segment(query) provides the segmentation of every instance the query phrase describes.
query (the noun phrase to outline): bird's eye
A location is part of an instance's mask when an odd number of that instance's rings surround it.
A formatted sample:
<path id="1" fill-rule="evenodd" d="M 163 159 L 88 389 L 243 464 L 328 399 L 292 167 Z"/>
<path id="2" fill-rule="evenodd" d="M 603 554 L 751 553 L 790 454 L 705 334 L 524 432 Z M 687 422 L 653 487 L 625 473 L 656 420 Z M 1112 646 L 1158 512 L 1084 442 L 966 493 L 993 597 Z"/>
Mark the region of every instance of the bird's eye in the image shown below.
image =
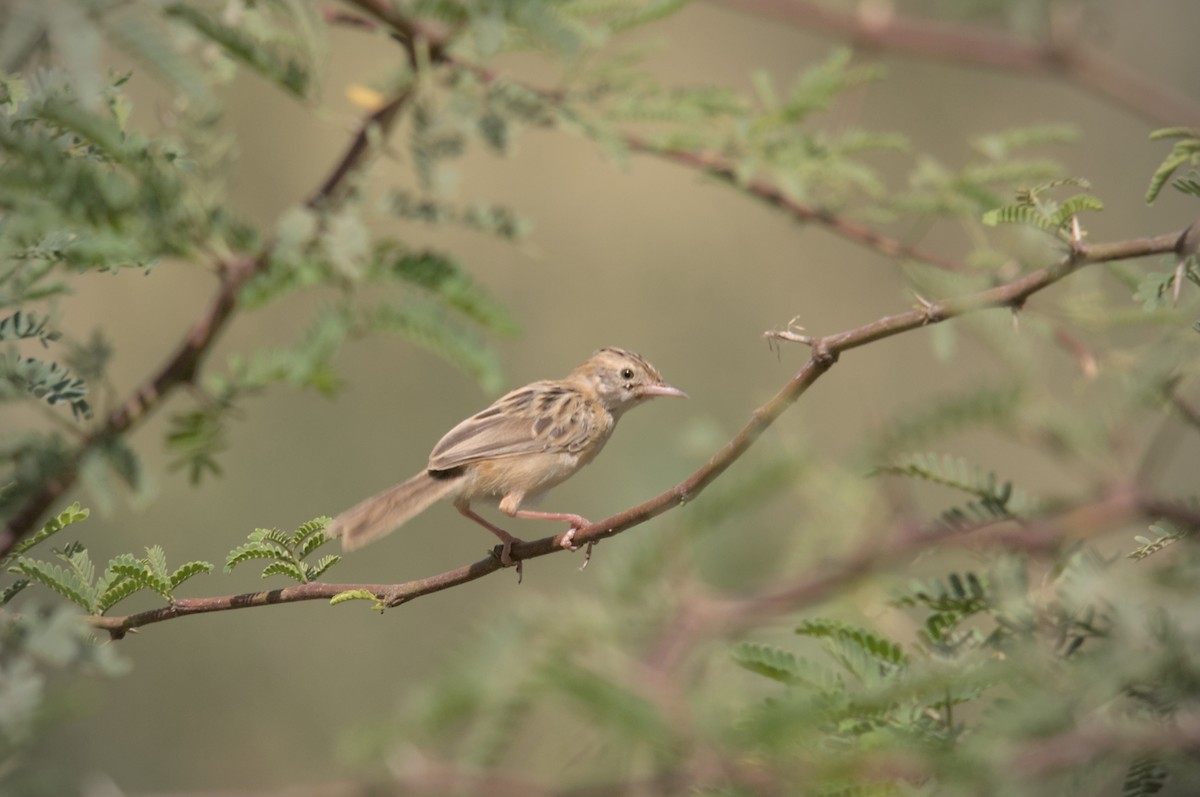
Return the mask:
<path id="1" fill-rule="evenodd" d="M 631 368 L 625 367 L 627 368 L 622 369 L 620 373 L 621 378 L 627 380 L 634 378 L 634 372 Z"/>

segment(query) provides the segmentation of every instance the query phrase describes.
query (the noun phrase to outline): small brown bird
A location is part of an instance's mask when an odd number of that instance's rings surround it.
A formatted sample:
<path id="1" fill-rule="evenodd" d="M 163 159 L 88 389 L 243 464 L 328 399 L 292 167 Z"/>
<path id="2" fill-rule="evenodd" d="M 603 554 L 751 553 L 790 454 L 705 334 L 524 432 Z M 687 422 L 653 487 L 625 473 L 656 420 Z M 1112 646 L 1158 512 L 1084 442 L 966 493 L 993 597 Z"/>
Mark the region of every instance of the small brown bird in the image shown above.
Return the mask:
<path id="1" fill-rule="evenodd" d="M 606 443 L 622 413 L 654 396 L 687 397 L 684 392 L 664 382 L 656 369 L 640 355 L 615 348 L 602 348 L 564 379 L 534 382 L 504 395 L 487 408 L 456 425 L 434 447 L 425 470 L 406 481 L 368 499 L 338 515 L 327 529 L 331 536 L 342 536 L 344 550 L 356 549 L 392 531 L 442 498 L 452 498 L 459 512 L 487 528 L 503 542 L 501 561 L 506 566 L 513 564 L 509 549 L 519 540 L 470 509 L 475 499 L 499 499 L 499 509 L 511 517 L 566 521 L 570 526 L 559 544 L 573 550 L 572 538 L 589 521 L 576 514 L 520 510 L 521 502 L 539 496 L 565 480 L 594 459 Z"/>

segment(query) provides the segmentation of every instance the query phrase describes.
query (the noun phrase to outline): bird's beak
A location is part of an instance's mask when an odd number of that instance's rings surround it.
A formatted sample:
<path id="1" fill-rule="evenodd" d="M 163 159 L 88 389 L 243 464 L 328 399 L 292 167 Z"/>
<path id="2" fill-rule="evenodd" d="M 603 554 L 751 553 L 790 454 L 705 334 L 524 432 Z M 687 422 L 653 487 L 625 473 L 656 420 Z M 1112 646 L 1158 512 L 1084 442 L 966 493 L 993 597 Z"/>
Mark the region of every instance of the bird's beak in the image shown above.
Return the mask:
<path id="1" fill-rule="evenodd" d="M 649 385 L 642 389 L 641 394 L 646 397 L 656 397 L 654 396 L 688 398 L 687 394 L 683 391 L 666 383 L 657 383 L 659 384 Z"/>

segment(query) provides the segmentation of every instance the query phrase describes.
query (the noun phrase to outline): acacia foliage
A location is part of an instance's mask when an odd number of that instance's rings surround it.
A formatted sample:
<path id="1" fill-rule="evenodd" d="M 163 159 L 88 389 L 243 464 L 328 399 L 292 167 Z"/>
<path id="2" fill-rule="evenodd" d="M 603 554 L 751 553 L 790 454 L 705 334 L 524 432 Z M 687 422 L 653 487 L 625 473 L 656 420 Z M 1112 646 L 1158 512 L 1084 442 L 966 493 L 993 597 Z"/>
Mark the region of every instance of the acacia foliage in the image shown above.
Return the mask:
<path id="1" fill-rule="evenodd" d="M 1105 480 L 1135 480 L 1147 462 L 1130 462 L 1128 440 L 1148 441 L 1165 410 L 1187 435 L 1199 432 L 1188 397 L 1197 366 L 1195 244 L 1167 263 L 1100 264 L 1096 280 L 1060 291 L 1038 315 L 977 314 L 938 328 L 934 346 L 953 374 L 962 340 L 985 347 L 998 363 L 993 383 L 935 391 L 919 406 L 885 408 L 891 417 L 837 464 L 804 452 L 734 470 L 660 534 L 606 544 L 602 587 L 567 603 L 508 614 L 420 691 L 404 721 L 360 737 L 383 756 L 417 743 L 426 757 L 481 775 L 478 792 L 559 722 L 587 726 L 602 742 L 575 778 L 620 792 L 879 794 L 1148 794 L 1194 780 L 1200 638 L 1194 615 L 1200 560 L 1190 546 L 1195 495 L 1167 494 L 1177 519 L 1146 518 L 1115 557 L 1096 541 L 1103 518 L 1073 537 L 1031 550 L 970 545 L 980 530 L 1027 528 L 1090 500 Z M 896 231 L 942 225 L 966 231 L 970 245 L 952 264 L 859 238 L 901 269 L 917 298 L 961 296 L 1045 266 L 1081 240 L 1107 203 L 1056 157 L 1087 133 L 1051 120 L 975 136 L 960 163 L 919 149 L 897 132 L 823 126 L 820 113 L 884 73 L 839 49 L 787 82 L 756 71 L 747 90 L 662 83 L 622 41 L 624 32 L 673 15 L 682 2 L 407 3 L 390 18 L 347 2 L 356 25 L 397 36 L 396 61 L 362 100 L 369 110 L 399 107 L 411 180 L 404 186 L 371 187 L 360 172 L 333 190 L 300 199 L 272 225 L 255 225 L 230 210 L 231 143 L 221 126 L 221 86 L 247 71 L 304 102 L 315 103 L 329 19 L 308 3 L 16 2 L 0 10 L 0 346 L 0 410 L 37 407 L 51 420 L 4 430 L 0 445 L 0 515 L 7 521 L 56 480 L 80 477 L 103 496 L 113 475 L 136 491 L 145 478 L 143 459 L 95 402 L 113 352 L 102 330 L 78 340 L 62 332 L 80 274 L 202 265 L 217 275 L 252 268 L 232 299 L 234 314 L 314 296 L 303 333 L 289 345 L 233 353 L 187 379 L 203 389 L 171 398 L 165 448 L 194 483 L 217 475 L 236 436 L 231 410 L 277 385 L 337 394 L 337 354 L 348 339 L 392 333 L 447 358 L 494 391 L 502 383 L 491 341 L 517 331 L 518 323 L 450 251 L 369 232 L 372 214 L 521 240 L 529 225 L 501 200 L 455 195 L 450 174 L 472 146 L 502 154 L 526 128 L 578 132 L 617 162 L 642 152 L 691 163 L 737 190 L 805 219 L 856 219 Z M 112 649 L 91 645 L 70 612 L 39 610 L 54 592 L 86 614 L 104 615 L 135 594 L 171 605 L 180 586 L 220 591 L 212 563 L 196 559 L 171 568 L 162 546 L 116 555 L 99 569 L 78 537 L 88 513 L 75 504 L 44 520 L 4 560 L 0 701 L 0 777 L 22 785 L 19 754 L 35 732 L 47 666 L 119 672 Z M 737 597 L 819 577 L 866 540 L 885 547 L 913 525 L 933 543 L 953 540 L 970 554 L 948 563 L 882 561 L 865 599 L 840 601 L 865 575 L 847 570 L 826 601 L 788 606 L 786 635 L 769 612 L 740 620 L 737 641 L 692 598 L 711 591 Z M 263 577 L 305 582 L 328 577 L 339 557 L 309 558 L 327 541 L 320 518 L 290 532 L 259 528 L 225 557 L 226 569 L 264 559 Z M 1199 196 L 1200 132 L 1173 126 L 1151 136 L 1172 145 L 1158 168 L 1128 194 Z M 1051 461 L 1084 486 L 1064 495 L 975 459 L 969 435 L 1002 437 L 1032 461 Z M 720 567 L 783 515 L 790 533 L 757 582 L 731 584 Z M 132 125 L 128 81 L 152 74 L 173 99 L 173 123 L 149 131 Z M 531 52 L 564 68 L 555 84 L 537 85 L 499 78 L 491 65 L 512 52 Z M 1090 413 L 1051 389 L 1066 352 L 1086 379 Z M 686 621 L 703 630 L 668 667 L 658 653 Z M 131 76 L 102 69 L 101 44 L 121 50 L 137 64 Z M 376 122 L 363 137 L 376 145 L 389 131 Z M 881 161 L 907 171 L 901 182 L 889 179 Z M 399 22 L 433 25 L 422 37 Z"/>

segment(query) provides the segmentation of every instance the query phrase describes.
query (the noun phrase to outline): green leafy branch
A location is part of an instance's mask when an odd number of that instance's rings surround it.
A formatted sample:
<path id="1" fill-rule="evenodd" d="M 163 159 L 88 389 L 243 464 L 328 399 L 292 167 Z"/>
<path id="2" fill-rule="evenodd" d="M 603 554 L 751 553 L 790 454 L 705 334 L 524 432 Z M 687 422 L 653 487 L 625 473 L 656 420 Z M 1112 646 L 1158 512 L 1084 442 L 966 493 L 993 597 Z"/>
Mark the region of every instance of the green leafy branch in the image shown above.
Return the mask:
<path id="1" fill-rule="evenodd" d="M 97 576 L 96 568 L 84 546 L 75 542 L 56 552 L 56 557 L 61 564 L 18 555 L 9 571 L 22 576 L 28 582 L 37 582 L 65 597 L 89 614 L 101 615 L 118 603 L 143 590 L 153 591 L 171 603 L 175 603 L 174 590 L 197 574 L 210 572 L 214 567 L 211 563 L 200 561 L 189 562 L 171 571 L 160 546 L 146 548 L 147 556 L 140 559 L 124 553 L 110 560 L 103 574 Z"/>
<path id="2" fill-rule="evenodd" d="M 962 458 L 947 454 L 919 453 L 897 457 L 893 462 L 876 468 L 873 473 L 896 475 L 914 478 L 970 494 L 977 499 L 961 507 L 955 507 L 943 513 L 942 522 L 955 527 L 975 526 L 982 522 L 997 520 L 1021 520 L 1037 510 L 1037 503 L 1022 490 L 1014 487 L 1011 481 L 1000 481 L 995 472 L 984 470 L 981 466 L 972 465 Z"/>
<path id="3" fill-rule="evenodd" d="M 1154 539 L 1141 535 L 1135 535 L 1134 540 L 1139 543 L 1139 547 L 1127 554 L 1127 558 L 1138 560 L 1144 559 L 1159 552 L 1172 544 L 1188 537 L 1193 533 L 1194 529 L 1180 526 L 1166 521 L 1152 524 L 1148 530 L 1156 535 Z"/>
<path id="4" fill-rule="evenodd" d="M 993 209 L 983 213 L 982 222 L 990 227 L 1002 224 L 1017 224 L 1029 226 L 1053 233 L 1066 240 L 1073 240 L 1080 237 L 1075 229 L 1068 230 L 1075 222 L 1078 215 L 1084 211 L 1098 211 L 1104 208 L 1103 202 L 1097 197 L 1085 191 L 1091 187 L 1089 182 L 1082 178 L 1069 177 L 1054 180 L 1018 191 L 1016 203 Z M 1058 202 L 1047 196 L 1047 192 L 1065 185 L 1071 185 L 1086 189 Z"/>
<path id="5" fill-rule="evenodd" d="M 19 339 L 37 339 L 44 347 L 48 347 L 49 342 L 58 340 L 62 337 L 59 331 L 48 329 L 49 318 L 32 312 L 19 311 L 0 320 L 0 341 Z"/>
<path id="6" fill-rule="evenodd" d="M 279 32 L 290 15 L 294 15 L 296 29 L 313 28 L 319 23 L 313 18 L 313 8 L 308 4 L 267 4 L 265 9 L 250 8 L 242 11 L 265 13 L 267 9 L 285 11 L 277 20 L 265 21 L 255 20 L 255 24 L 249 24 L 244 20 L 236 27 L 225 24 L 191 3 L 175 2 L 164 7 L 166 17 L 185 24 L 199 35 L 220 46 L 229 57 L 246 66 L 295 96 L 302 98 L 308 96 L 312 79 L 312 62 L 315 58 L 311 42 L 297 42 L 298 36 L 281 42 Z M 275 40 L 263 38 L 262 34 L 267 31 L 275 33 Z"/>
<path id="7" fill-rule="evenodd" d="M 1003 205 L 1002 195 L 1023 185 L 1044 183 L 1064 177 L 1065 167 L 1056 159 L 1028 152 L 1031 148 L 1074 143 L 1079 137 L 1078 131 L 1069 125 L 1046 124 L 1019 127 L 981 136 L 972 141 L 973 157 L 957 169 L 926 155 L 919 157 L 908 178 L 909 188 L 886 200 L 883 205 L 888 211 L 923 218 L 948 217 L 973 226 L 979 218 Z M 985 248 L 971 256 L 974 262 L 986 261 L 990 251 Z"/>
<path id="8" fill-rule="evenodd" d="M 1157 130 L 1150 134 L 1150 140 L 1176 139 L 1171 150 L 1152 175 L 1145 197 L 1147 203 L 1153 203 L 1157 198 L 1166 184 L 1181 167 L 1190 166 L 1189 177 L 1180 178 L 1175 181 L 1174 187 L 1185 194 L 1200 197 L 1200 181 L 1196 177 L 1196 169 L 1200 162 L 1200 129 L 1181 127 L 1171 127 Z"/>
<path id="9" fill-rule="evenodd" d="M 13 349 L 0 355 L 0 401 L 8 400 L 17 395 L 27 395 L 45 402 L 51 406 L 61 403 L 67 404 L 76 418 L 91 418 L 92 410 L 87 398 L 88 386 L 82 378 L 72 376 L 67 368 L 32 357 L 23 357 Z M 49 318 L 30 312 L 19 311 L 0 319 L 0 341 L 37 340 L 45 347 L 62 337 L 61 332 L 48 327 Z"/>
<path id="10" fill-rule="evenodd" d="M 962 621 L 979 613 L 990 610 L 994 605 L 986 579 L 969 572 L 964 574 L 950 573 L 945 578 L 935 577 L 926 582 L 915 579 L 911 581 L 907 589 L 898 591 L 891 601 L 891 605 L 903 608 L 920 606 L 930 610 L 921 632 L 923 641 L 930 647 L 945 651 L 955 649 L 967 642 L 979 642 L 979 636 L 972 630 L 962 634 L 956 633 Z"/>
<path id="11" fill-rule="evenodd" d="M 290 533 L 275 529 L 257 529 L 249 534 L 248 542 L 234 549 L 229 553 L 225 565 L 225 572 L 231 572 L 237 565 L 252 560 L 270 560 L 261 573 L 263 578 L 275 575 L 283 575 L 299 583 L 306 584 L 315 580 L 341 559 L 340 555 L 325 555 L 315 562 L 306 562 L 306 558 L 332 539 L 324 531 L 331 519 L 327 517 L 320 517 L 306 522 Z"/>

